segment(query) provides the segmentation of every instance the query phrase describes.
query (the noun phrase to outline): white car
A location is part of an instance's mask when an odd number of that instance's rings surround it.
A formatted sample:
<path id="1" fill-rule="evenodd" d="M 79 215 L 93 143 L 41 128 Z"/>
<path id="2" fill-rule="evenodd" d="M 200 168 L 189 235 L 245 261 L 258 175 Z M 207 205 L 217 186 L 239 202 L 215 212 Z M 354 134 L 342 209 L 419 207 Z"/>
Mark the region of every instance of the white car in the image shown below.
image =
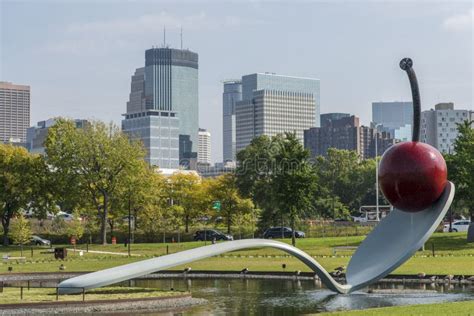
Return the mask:
<path id="1" fill-rule="evenodd" d="M 468 231 L 468 228 L 471 223 L 469 220 L 457 220 L 452 223 L 452 231 L 455 232 L 461 232 Z M 443 228 L 443 232 L 449 232 L 449 227 L 450 227 L 449 223 L 447 224 L 445 224 Z"/>
<path id="2" fill-rule="evenodd" d="M 65 221 L 70 221 L 74 220 L 74 216 L 71 214 L 64 212 L 57 212 L 59 213 L 55 216 L 61 218 Z"/>

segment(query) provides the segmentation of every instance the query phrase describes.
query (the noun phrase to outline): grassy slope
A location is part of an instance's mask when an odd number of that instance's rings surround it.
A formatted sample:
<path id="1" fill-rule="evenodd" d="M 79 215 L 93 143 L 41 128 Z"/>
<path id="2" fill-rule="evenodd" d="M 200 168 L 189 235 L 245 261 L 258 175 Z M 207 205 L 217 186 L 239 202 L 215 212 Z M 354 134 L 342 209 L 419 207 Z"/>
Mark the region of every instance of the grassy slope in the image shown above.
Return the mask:
<path id="1" fill-rule="evenodd" d="M 466 242 L 465 233 L 438 233 L 433 235 L 427 244 L 424 252 L 419 252 L 411 259 L 394 272 L 401 274 L 415 274 L 422 272 L 429 274 L 474 274 L 474 244 Z M 88 253 L 81 257 L 71 252 L 67 261 L 63 262 L 54 260 L 51 254 L 39 254 L 40 250 L 35 250 L 34 258 L 30 258 L 30 250 L 23 252 L 27 259 L 34 262 L 20 263 L 0 264 L 0 273 L 6 272 L 9 265 L 13 266 L 13 272 L 58 271 L 58 267 L 62 262 L 66 267 L 66 271 L 91 271 L 115 266 L 166 254 L 166 244 L 132 244 L 132 252 L 143 256 L 129 258 L 120 256 Z M 206 259 L 188 264 L 195 270 L 240 270 L 245 267 L 255 271 L 282 271 L 281 266 L 284 262 L 287 266 L 286 271 L 292 271 L 296 270 L 309 271 L 301 262 L 276 249 L 266 248 L 257 249 L 235 252 L 221 256 Z M 333 257 L 333 246 L 356 246 L 362 241 L 364 237 L 332 237 L 330 238 L 312 238 L 297 240 L 297 247 L 316 257 L 316 260 L 329 270 L 342 265 L 347 265 L 351 252 L 341 252 Z M 189 242 L 178 244 L 168 244 L 171 253 L 202 246 L 205 242 Z M 127 253 L 127 249 L 122 245 L 92 245 L 88 249 Z M 6 249 L 0 246 L 0 254 L 8 252 L 11 256 L 20 256 L 17 246 Z M 431 243 L 435 244 L 436 257 L 431 256 Z"/>
<path id="2" fill-rule="evenodd" d="M 375 315 L 401 315 L 405 316 L 414 315 L 420 316 L 445 315 L 474 315 L 474 301 L 467 301 L 465 302 L 456 302 L 436 304 L 414 305 L 391 307 L 377 308 L 367 309 L 356 311 L 338 312 L 318 314 L 316 315 L 339 316 L 355 316 L 362 315 L 366 316 Z"/>
<path id="3" fill-rule="evenodd" d="M 115 287 L 107 287 L 99 289 L 86 291 L 85 297 L 86 301 L 96 300 L 125 299 L 159 297 L 164 297 L 182 294 L 185 292 L 169 291 L 162 291 L 155 289 L 137 288 L 135 287 L 131 288 L 123 287 L 119 288 Z M 32 288 L 29 290 L 26 288 L 23 289 L 23 300 L 21 299 L 20 288 L 8 288 L 4 288 L 3 294 L 0 291 L 0 303 L 3 304 L 26 303 L 41 302 L 56 302 L 56 296 L 55 289 L 49 288 Z M 58 301 L 82 301 L 83 297 L 82 294 L 66 295 L 60 295 Z"/>

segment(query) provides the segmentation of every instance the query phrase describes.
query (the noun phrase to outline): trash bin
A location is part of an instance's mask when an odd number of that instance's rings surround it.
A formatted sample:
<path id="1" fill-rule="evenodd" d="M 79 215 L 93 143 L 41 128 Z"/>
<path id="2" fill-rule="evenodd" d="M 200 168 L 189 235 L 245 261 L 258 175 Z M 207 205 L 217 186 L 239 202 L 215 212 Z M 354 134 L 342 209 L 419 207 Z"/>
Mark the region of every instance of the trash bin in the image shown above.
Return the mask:
<path id="1" fill-rule="evenodd" d="M 63 247 L 61 248 L 55 248 L 54 251 L 54 255 L 55 259 L 65 259 L 67 256 L 67 249 Z"/>

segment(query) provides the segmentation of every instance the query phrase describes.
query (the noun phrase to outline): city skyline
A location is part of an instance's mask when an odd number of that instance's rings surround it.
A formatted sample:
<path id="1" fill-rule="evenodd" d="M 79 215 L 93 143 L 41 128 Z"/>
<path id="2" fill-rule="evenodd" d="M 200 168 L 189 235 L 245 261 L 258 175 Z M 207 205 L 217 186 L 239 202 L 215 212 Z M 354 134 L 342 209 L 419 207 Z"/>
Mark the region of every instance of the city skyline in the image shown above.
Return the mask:
<path id="1" fill-rule="evenodd" d="M 441 102 L 454 102 L 457 108 L 472 110 L 472 5 L 468 3 L 405 3 L 399 4 L 355 3 L 335 4 L 298 2 L 297 7 L 287 3 L 251 3 L 247 5 L 201 2 L 184 6 L 168 2 L 151 3 L 147 2 L 119 3 L 112 7 L 106 3 L 90 4 L 48 2 L 41 4 L 1 2 L 1 80 L 31 86 L 31 123 L 58 116 L 79 117 L 112 121 L 119 125 L 130 91 L 130 74 L 142 61 L 144 50 L 163 42 L 163 26 L 167 28 L 166 43 L 175 48 L 180 48 L 180 30 L 182 26 L 184 48 L 188 48 L 200 54 L 199 125 L 212 133 L 213 162 L 222 161 L 222 80 L 240 77 L 244 74 L 269 71 L 284 75 L 321 78 L 321 113 L 334 112 L 346 112 L 358 115 L 365 126 L 370 124 L 371 103 L 378 101 L 410 101 L 410 95 L 398 69 L 398 62 L 401 57 L 412 56 L 417 67 L 423 96 L 421 109 L 426 110 Z M 281 16 L 297 15 L 282 25 Z M 243 49 L 243 43 L 254 49 Z M 41 23 L 46 18 L 50 24 Z"/>

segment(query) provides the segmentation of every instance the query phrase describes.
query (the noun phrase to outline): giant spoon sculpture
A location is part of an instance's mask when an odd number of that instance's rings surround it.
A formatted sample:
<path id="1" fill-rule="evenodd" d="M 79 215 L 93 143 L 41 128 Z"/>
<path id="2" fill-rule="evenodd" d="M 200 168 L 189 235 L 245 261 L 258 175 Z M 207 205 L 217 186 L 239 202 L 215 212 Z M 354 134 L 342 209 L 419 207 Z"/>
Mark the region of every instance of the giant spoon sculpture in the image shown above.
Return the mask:
<path id="1" fill-rule="evenodd" d="M 413 131 L 413 138 L 411 142 L 404 142 L 391 146 L 384 154 L 381 160 L 379 177 L 381 189 L 385 196 L 396 208 L 378 224 L 357 249 L 348 265 L 346 276 L 347 284 L 339 284 L 319 263 L 306 253 L 285 243 L 262 239 L 252 239 L 226 242 L 197 248 L 95 272 L 68 279 L 59 284 L 59 293 L 64 294 L 81 292 L 85 290 L 104 286 L 139 277 L 155 272 L 227 252 L 250 248 L 271 247 L 282 250 L 296 257 L 313 270 L 330 290 L 344 294 L 353 292 L 379 280 L 408 260 L 426 241 L 442 220 L 450 206 L 454 196 L 454 185 L 447 180 L 446 164 L 441 154 L 434 148 L 419 141 L 420 115 L 420 99 L 417 80 L 411 59 L 405 58 L 400 63 L 400 67 L 407 72 L 412 92 L 414 110 Z"/>

